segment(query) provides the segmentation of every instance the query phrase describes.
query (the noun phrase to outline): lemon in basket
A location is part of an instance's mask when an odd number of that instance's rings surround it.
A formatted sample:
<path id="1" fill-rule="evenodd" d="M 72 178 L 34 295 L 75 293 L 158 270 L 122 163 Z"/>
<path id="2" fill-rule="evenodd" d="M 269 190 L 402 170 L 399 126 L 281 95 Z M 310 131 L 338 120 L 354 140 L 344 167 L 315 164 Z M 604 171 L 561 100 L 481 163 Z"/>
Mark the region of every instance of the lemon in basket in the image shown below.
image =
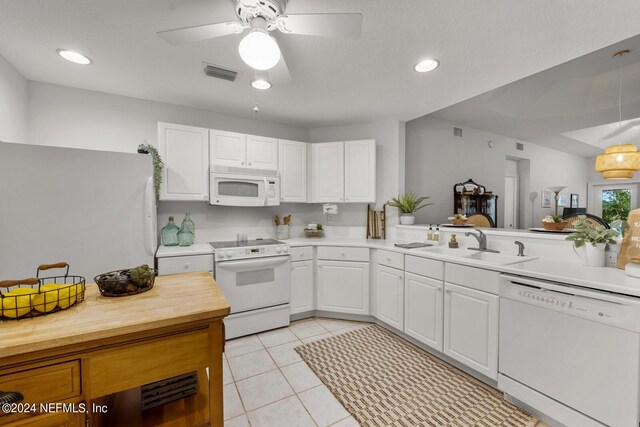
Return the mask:
<path id="1" fill-rule="evenodd" d="M 5 294 L 3 299 L 2 297 L 2 312 L 3 316 L 11 318 L 20 317 L 30 312 L 32 307 L 32 300 L 35 294 L 37 294 L 37 290 L 30 288 L 17 288 Z"/>
<path id="2" fill-rule="evenodd" d="M 77 298 L 77 294 L 82 291 L 82 284 L 73 285 L 75 284 L 62 284 L 60 285 L 54 285 L 59 287 L 58 296 L 58 304 L 60 308 L 65 309 L 72 305 L 76 302 Z"/>
<path id="3" fill-rule="evenodd" d="M 56 285 L 48 284 L 40 287 L 40 293 L 36 294 L 33 298 L 33 306 L 37 311 L 42 313 L 46 313 L 50 312 L 55 309 L 58 304 L 58 293 L 56 290 L 60 288 Z"/>

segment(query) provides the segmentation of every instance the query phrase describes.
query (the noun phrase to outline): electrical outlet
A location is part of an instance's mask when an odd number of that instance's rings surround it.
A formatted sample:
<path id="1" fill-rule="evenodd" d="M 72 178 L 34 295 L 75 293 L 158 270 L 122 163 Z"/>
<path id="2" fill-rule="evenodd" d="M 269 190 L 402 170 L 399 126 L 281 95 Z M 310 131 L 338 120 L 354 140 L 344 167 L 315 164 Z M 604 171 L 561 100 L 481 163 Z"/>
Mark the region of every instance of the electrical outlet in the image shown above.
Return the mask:
<path id="1" fill-rule="evenodd" d="M 609 266 L 616 266 L 618 254 L 617 251 L 606 251 L 605 253 L 606 265 Z"/>

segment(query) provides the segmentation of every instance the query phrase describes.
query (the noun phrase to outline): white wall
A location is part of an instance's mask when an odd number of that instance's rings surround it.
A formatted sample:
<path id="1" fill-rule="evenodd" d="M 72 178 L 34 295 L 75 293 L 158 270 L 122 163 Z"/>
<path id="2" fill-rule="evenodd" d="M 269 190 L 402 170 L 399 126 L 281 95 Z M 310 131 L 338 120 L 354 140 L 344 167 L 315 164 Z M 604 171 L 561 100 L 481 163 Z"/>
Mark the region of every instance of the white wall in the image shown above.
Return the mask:
<path id="1" fill-rule="evenodd" d="M 524 151 L 517 151 L 514 139 L 465 126 L 455 125 L 463 128 L 463 138 L 454 138 L 453 133 L 453 123 L 430 116 L 425 116 L 406 123 L 406 190 L 429 196 L 435 204 L 419 212 L 417 222 L 426 223 L 443 223 L 453 212 L 453 185 L 471 178 L 498 195 L 498 226 L 502 228 L 504 184 L 505 159 L 529 159 L 530 172 L 529 189 L 536 197 L 532 204 L 528 194 L 523 194 L 525 213 L 524 223 L 519 227 L 526 228 L 539 223 L 542 217 L 553 212 L 553 208 L 542 209 L 540 191 L 549 186 L 564 185 L 568 187 L 560 194 L 567 195 L 577 193 L 580 197 L 580 206 L 586 206 L 587 172 L 585 158 L 524 142 Z M 495 143 L 494 149 L 488 146 L 488 140 Z"/>
<path id="2" fill-rule="evenodd" d="M 26 142 L 28 137 L 28 82 L 4 57 L 0 56 L 0 140 L 10 142 Z"/>
<path id="3" fill-rule="evenodd" d="M 405 122 L 389 120 L 380 122 L 329 127 L 314 128 L 310 130 L 310 141 L 314 143 L 351 140 L 376 139 L 376 168 L 377 172 L 376 183 L 376 192 L 377 208 L 381 209 L 383 204 L 391 198 L 402 192 L 405 184 L 404 168 L 405 158 Z M 344 211 L 351 211 L 355 209 L 364 212 L 357 224 L 348 225 L 361 225 L 366 224 L 366 204 L 360 205 L 344 205 Z M 389 207 L 388 214 L 388 226 L 397 224 L 397 210 Z"/>
<path id="4" fill-rule="evenodd" d="M 256 118 L 239 117 L 210 111 L 169 104 L 38 82 L 29 82 L 29 141 L 36 144 L 61 146 L 111 151 L 132 152 L 146 139 L 150 144 L 157 145 L 157 122 L 159 121 L 211 128 L 265 136 L 304 141 L 308 141 L 308 129 L 263 121 Z"/>

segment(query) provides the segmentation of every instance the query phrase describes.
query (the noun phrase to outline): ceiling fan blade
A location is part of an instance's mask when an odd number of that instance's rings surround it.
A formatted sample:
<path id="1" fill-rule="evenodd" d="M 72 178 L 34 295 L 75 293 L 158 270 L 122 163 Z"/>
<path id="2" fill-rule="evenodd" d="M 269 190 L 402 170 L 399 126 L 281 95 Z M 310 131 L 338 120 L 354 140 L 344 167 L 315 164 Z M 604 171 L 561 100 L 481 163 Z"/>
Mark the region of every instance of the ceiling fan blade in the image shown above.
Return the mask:
<path id="1" fill-rule="evenodd" d="M 164 40 L 172 45 L 176 45 L 210 39 L 228 35 L 241 33 L 245 28 L 243 24 L 239 22 L 224 22 L 183 28 L 158 32 L 157 35 Z"/>
<path id="2" fill-rule="evenodd" d="M 287 66 L 283 56 L 281 55 L 280 61 L 276 65 L 275 67 L 269 70 L 269 74 L 271 81 L 274 85 L 279 85 L 287 83 L 291 81 L 292 77 Z"/>
<path id="3" fill-rule="evenodd" d="M 353 39 L 360 39 L 363 18 L 362 14 L 356 13 L 350 13 L 346 14 L 309 14 L 287 15 L 279 16 L 276 20 L 277 29 L 286 34 L 295 34 L 319 36 Z"/>

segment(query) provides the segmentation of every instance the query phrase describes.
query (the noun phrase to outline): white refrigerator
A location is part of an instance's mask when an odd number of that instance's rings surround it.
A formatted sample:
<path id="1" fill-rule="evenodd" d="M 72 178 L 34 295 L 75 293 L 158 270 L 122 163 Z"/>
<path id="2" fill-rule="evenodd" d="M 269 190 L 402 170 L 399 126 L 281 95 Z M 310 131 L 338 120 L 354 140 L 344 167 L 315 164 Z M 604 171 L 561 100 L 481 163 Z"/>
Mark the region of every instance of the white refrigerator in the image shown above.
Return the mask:
<path id="1" fill-rule="evenodd" d="M 142 264 L 153 266 L 157 243 L 156 208 L 152 176 L 152 160 L 149 155 L 111 152 L 0 142 L 0 281 L 35 277 L 37 265 L 64 261 L 70 264 L 69 274 L 84 276 L 88 284 L 98 274 L 119 269 L 129 268 Z M 63 274 L 55 270 L 49 270 L 45 276 Z"/>

